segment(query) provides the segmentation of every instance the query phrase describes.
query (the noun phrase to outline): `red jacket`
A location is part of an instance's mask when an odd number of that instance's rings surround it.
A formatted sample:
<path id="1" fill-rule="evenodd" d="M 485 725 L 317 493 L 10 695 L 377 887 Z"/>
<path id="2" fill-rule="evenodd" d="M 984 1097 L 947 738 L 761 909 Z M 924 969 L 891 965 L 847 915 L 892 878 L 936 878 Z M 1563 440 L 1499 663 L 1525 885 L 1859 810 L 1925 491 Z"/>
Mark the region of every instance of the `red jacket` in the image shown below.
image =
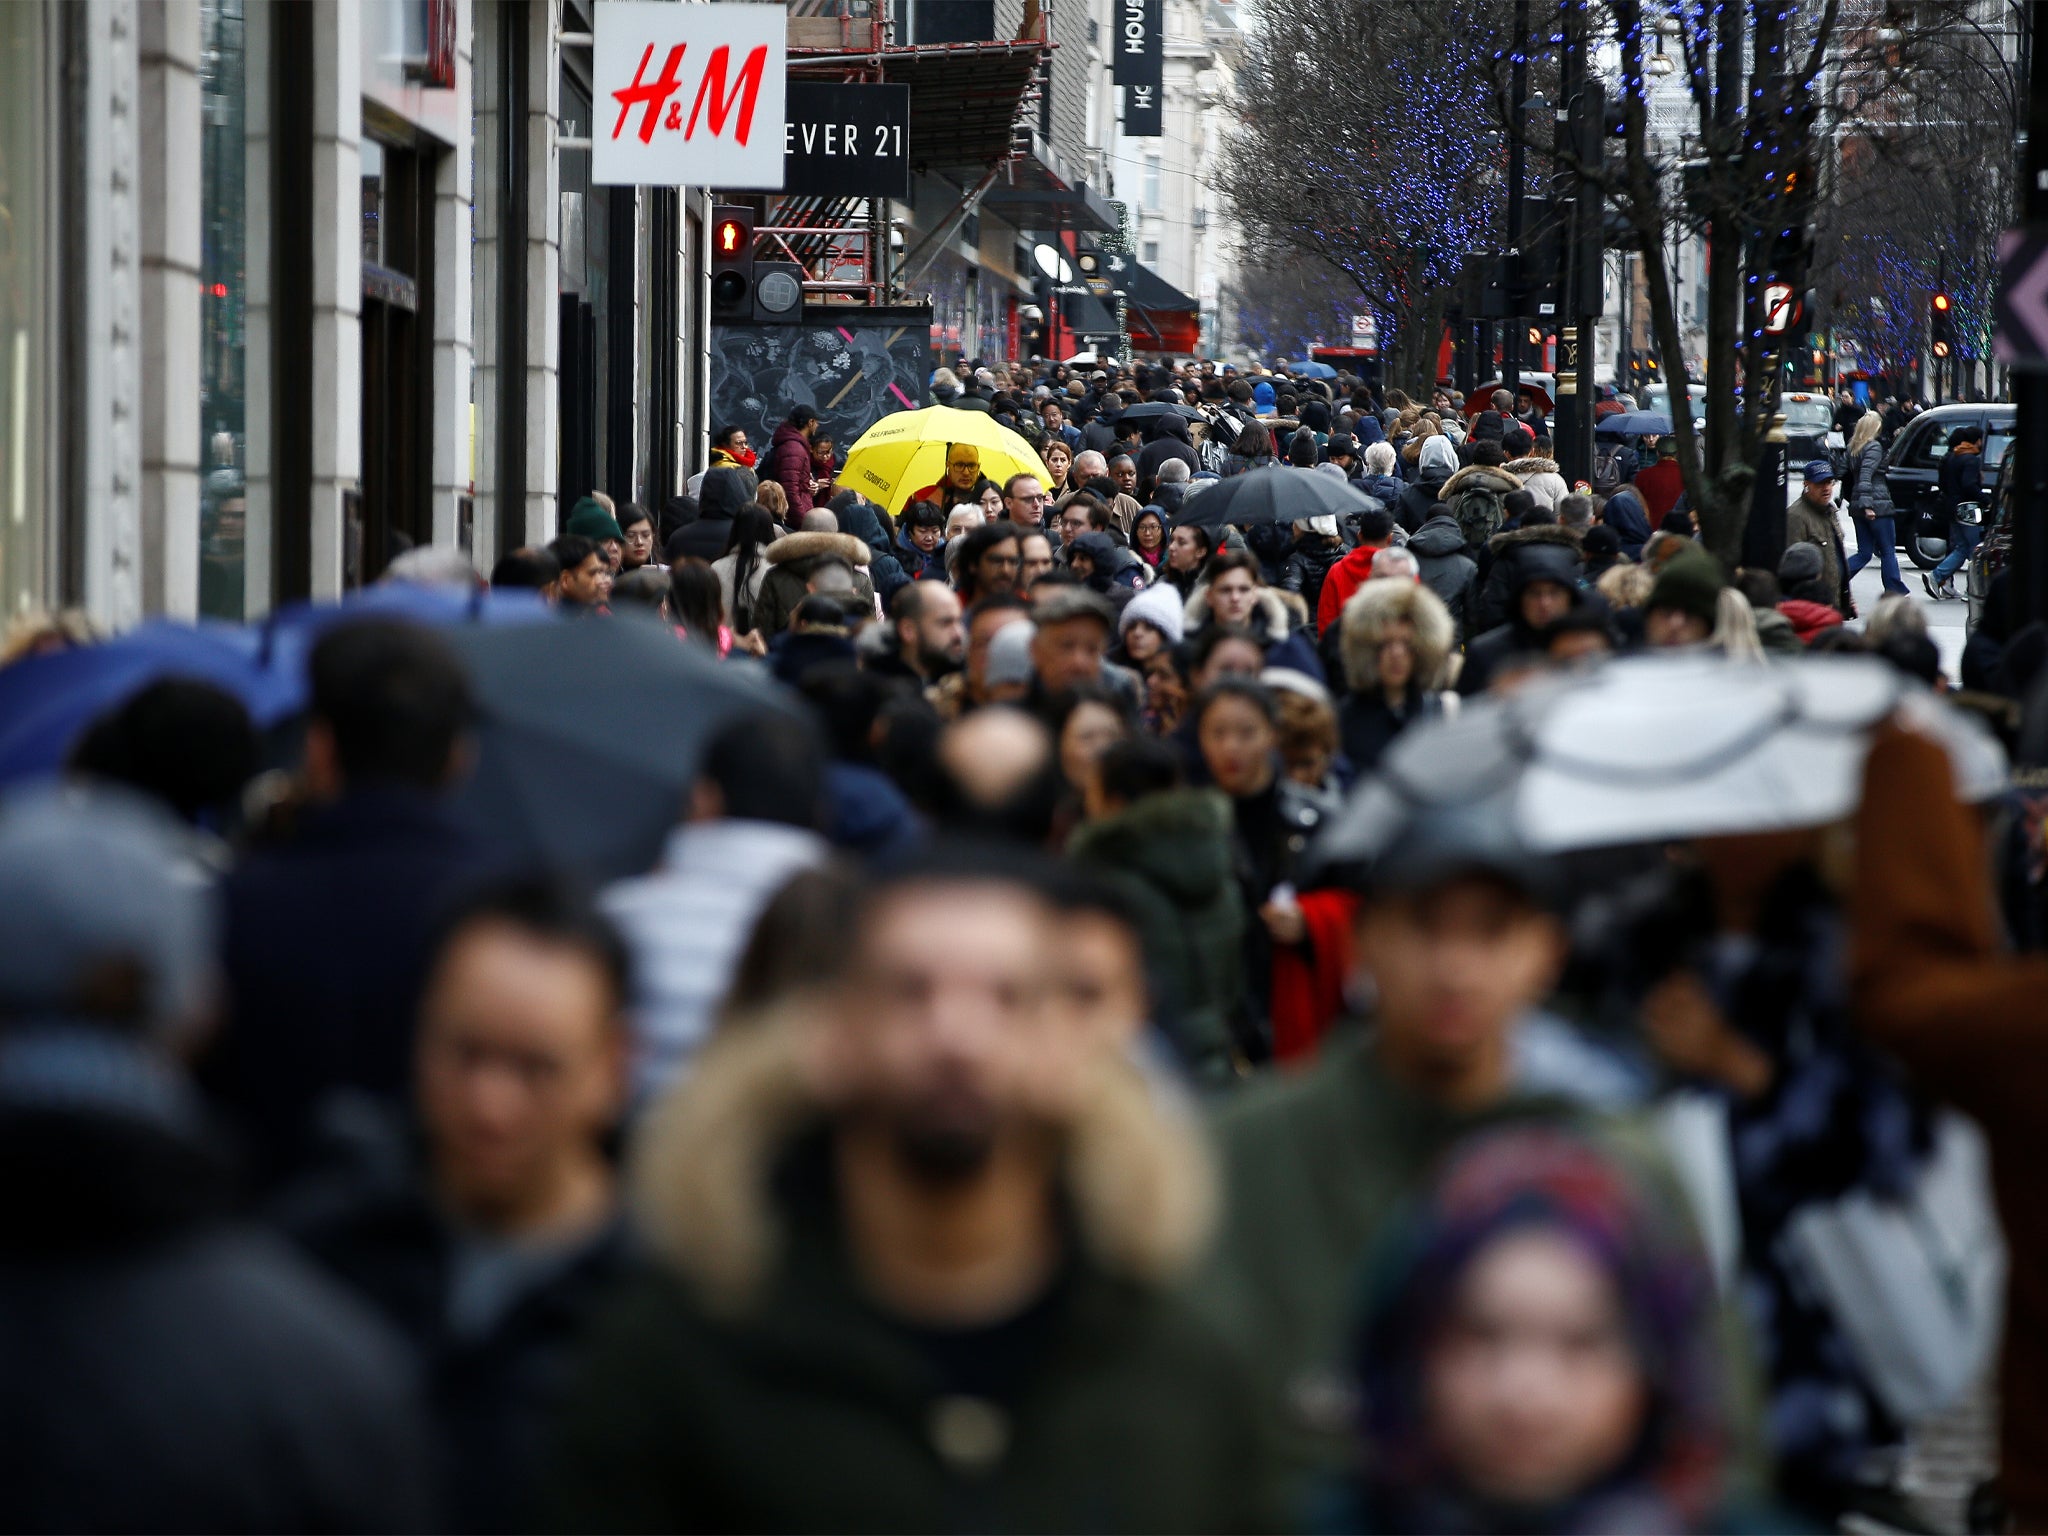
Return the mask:
<path id="1" fill-rule="evenodd" d="M 1829 605 L 1804 599 L 1788 599 L 1777 604 L 1778 610 L 1792 625 L 1796 635 L 1802 643 L 1810 642 L 1813 637 L 1828 628 L 1841 625 L 1844 621 L 1841 612 Z"/>
<path id="2" fill-rule="evenodd" d="M 1319 635 L 1341 616 L 1344 605 L 1369 578 L 1372 561 L 1384 545 L 1359 544 L 1330 569 L 1325 577 L 1316 613 L 1316 628 Z"/>
<path id="3" fill-rule="evenodd" d="M 775 428 L 765 468 L 768 476 L 781 484 L 789 498 L 791 521 L 814 508 L 812 488 L 815 471 L 808 440 L 801 431 L 785 421 Z"/>

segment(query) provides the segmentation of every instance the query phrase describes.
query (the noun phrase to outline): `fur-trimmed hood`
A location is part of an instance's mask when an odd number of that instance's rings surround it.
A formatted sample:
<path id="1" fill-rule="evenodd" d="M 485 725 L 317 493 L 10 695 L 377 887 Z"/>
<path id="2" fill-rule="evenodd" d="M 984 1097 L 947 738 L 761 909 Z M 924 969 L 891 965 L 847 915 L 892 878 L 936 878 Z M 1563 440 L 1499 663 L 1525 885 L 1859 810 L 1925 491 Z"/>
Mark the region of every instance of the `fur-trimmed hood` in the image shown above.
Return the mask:
<path id="1" fill-rule="evenodd" d="M 708 1309 L 743 1312 L 760 1294 L 783 1252 L 772 1179 L 781 1159 L 798 1138 L 819 1126 L 826 1115 L 814 1083 L 810 1016 L 799 1006 L 769 1017 L 736 1022 L 704 1048 L 684 1085 L 655 1109 L 633 1151 L 631 1176 L 632 1205 L 650 1250 L 693 1285 Z M 1215 1169 L 1191 1104 L 1124 1056 L 1105 1057 L 1063 1129 L 1065 1191 L 1086 1257 L 1105 1273 L 1154 1288 L 1170 1286 L 1204 1255 L 1214 1222 L 1217 1192 Z"/>
<path id="2" fill-rule="evenodd" d="M 857 566 L 867 566 L 872 560 L 872 551 L 864 540 L 849 533 L 797 532 L 782 536 L 768 545 L 764 554 L 770 566 L 827 556 L 837 556 Z"/>
<path id="3" fill-rule="evenodd" d="M 1532 476 L 1540 474 L 1559 474 L 1559 466 L 1553 459 L 1537 456 L 1527 456 L 1510 461 L 1502 466 L 1507 472 L 1525 480 Z"/>
<path id="4" fill-rule="evenodd" d="M 1427 692 L 1442 689 L 1456 630 L 1447 607 L 1427 585 L 1403 578 L 1368 580 L 1345 605 L 1342 616 L 1341 647 L 1345 672 L 1353 689 L 1370 688 L 1376 665 L 1376 652 L 1390 625 L 1401 621 L 1411 626 L 1415 686 Z"/>
<path id="5" fill-rule="evenodd" d="M 1499 495 L 1522 488 L 1521 480 L 1503 468 L 1471 463 L 1459 469 L 1446 480 L 1438 493 L 1438 499 L 1448 501 L 1453 494 L 1469 486 L 1489 488 Z"/>
<path id="6" fill-rule="evenodd" d="M 1285 598 L 1295 594 L 1285 594 L 1271 587 L 1261 587 L 1259 592 L 1258 619 L 1255 629 L 1263 628 L 1264 637 L 1271 643 L 1283 642 L 1291 632 L 1290 611 Z M 1202 581 L 1190 594 L 1185 605 L 1185 627 L 1187 632 L 1192 633 L 1207 624 L 1210 616 L 1208 600 L 1208 581 Z"/>
<path id="7" fill-rule="evenodd" d="M 1488 542 L 1488 547 L 1496 559 L 1512 549 L 1535 544 L 1551 544 L 1569 547 L 1576 554 L 1584 553 L 1581 531 L 1554 524 L 1539 524 L 1495 534 Z"/>

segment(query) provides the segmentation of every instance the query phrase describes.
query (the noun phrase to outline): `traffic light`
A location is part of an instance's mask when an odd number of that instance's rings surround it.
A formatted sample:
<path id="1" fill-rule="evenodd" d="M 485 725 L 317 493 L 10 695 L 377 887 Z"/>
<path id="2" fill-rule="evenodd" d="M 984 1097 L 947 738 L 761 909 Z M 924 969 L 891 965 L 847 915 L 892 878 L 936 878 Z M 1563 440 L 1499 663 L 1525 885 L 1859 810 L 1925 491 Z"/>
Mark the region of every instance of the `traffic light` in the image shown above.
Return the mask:
<path id="1" fill-rule="evenodd" d="M 746 322 L 755 319 L 754 288 L 754 221 L 752 212 L 742 205 L 716 205 L 712 227 L 712 266 L 711 297 L 712 319 L 726 322 Z"/>
<path id="2" fill-rule="evenodd" d="M 1930 350 L 1935 358 L 1947 358 L 1953 351 L 1954 333 L 1952 298 L 1946 291 L 1936 291 L 1930 299 Z"/>

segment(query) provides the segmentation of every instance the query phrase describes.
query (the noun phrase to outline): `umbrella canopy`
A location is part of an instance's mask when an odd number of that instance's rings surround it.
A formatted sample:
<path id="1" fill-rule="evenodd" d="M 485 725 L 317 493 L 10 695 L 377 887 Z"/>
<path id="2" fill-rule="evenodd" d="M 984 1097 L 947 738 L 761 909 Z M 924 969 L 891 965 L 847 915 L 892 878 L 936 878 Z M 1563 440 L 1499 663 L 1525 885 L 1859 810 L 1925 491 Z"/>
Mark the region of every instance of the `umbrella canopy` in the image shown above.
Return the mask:
<path id="1" fill-rule="evenodd" d="M 1371 863 L 1415 808 L 1487 804 L 1504 808 L 1529 847 L 1552 852 L 1813 827 L 1848 817 L 1860 800 L 1864 761 L 1875 727 L 1895 717 L 1942 740 L 1954 764 L 1959 795 L 1978 802 L 2002 792 L 2007 778 L 2004 753 L 1981 727 L 1875 658 L 1810 656 L 1766 666 L 1701 655 L 1629 658 L 1582 676 L 1535 685 L 1508 699 L 1482 701 L 1449 720 L 1403 733 L 1318 843 L 1313 862 L 1324 868 Z"/>
<path id="2" fill-rule="evenodd" d="M 1598 418 L 1595 431 L 1604 435 L 1638 436 L 1647 434 L 1668 435 L 1674 430 L 1669 416 L 1660 413 L 1638 411 L 1617 413 Z"/>
<path id="3" fill-rule="evenodd" d="M 0 784 L 57 772 L 89 725 L 151 684 L 170 677 L 215 684 L 242 702 L 260 728 L 287 714 L 295 690 L 260 664 L 255 634 L 236 626 L 187 624 L 158 619 L 105 642 L 24 658 L 0 671 Z"/>
<path id="4" fill-rule="evenodd" d="M 892 513 L 900 511 L 914 493 L 944 477 L 948 445 L 956 443 L 973 445 L 980 453 L 982 474 L 999 484 L 1013 474 L 1045 472 L 1038 454 L 1022 436 L 995 421 L 989 413 L 938 406 L 884 416 L 853 444 L 837 484 L 855 489 Z"/>
<path id="5" fill-rule="evenodd" d="M 1333 379 L 1337 377 L 1337 370 L 1332 365 L 1314 360 L 1290 364 L 1288 371 L 1300 377 L 1324 379 Z"/>
<path id="6" fill-rule="evenodd" d="M 726 723 L 745 715 L 793 710 L 792 698 L 752 666 L 721 662 L 651 617 L 616 615 L 520 626 L 457 628 L 448 637 L 466 663 L 477 703 L 477 764 L 456 803 L 481 836 L 514 854 L 608 880 L 650 868 L 680 813 L 706 744 Z"/>
<path id="7" fill-rule="evenodd" d="M 1292 523 L 1324 515 L 1347 516 L 1376 507 L 1374 499 L 1336 476 L 1286 466 L 1270 465 L 1213 484 L 1189 497 L 1176 524 L 1207 528 L 1264 523 Z"/>
<path id="8" fill-rule="evenodd" d="M 1115 421 L 1139 423 L 1151 421 L 1167 415 L 1177 415 L 1188 421 L 1204 421 L 1208 419 L 1202 411 L 1182 403 L 1172 402 L 1146 401 L 1125 407 L 1116 415 Z"/>

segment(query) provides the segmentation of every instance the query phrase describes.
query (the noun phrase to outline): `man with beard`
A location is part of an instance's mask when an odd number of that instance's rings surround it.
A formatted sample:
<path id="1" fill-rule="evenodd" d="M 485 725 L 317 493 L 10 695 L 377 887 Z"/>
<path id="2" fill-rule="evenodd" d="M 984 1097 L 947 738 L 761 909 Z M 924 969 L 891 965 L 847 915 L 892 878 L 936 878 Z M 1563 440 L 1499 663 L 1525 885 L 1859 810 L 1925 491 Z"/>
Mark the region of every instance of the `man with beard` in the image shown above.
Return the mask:
<path id="1" fill-rule="evenodd" d="M 891 646 L 869 664 L 869 670 L 881 675 L 902 678 L 923 688 L 959 668 L 964 656 L 965 640 L 960 599 L 951 589 L 938 582 L 914 582 L 900 588 L 890 606 Z"/>
<path id="2" fill-rule="evenodd" d="M 1090 1027 L 1063 1003 L 1061 875 L 1018 851 L 938 844 L 878 880 L 859 903 L 847 971 L 808 1011 L 722 1038 L 640 1146 L 640 1213 L 656 1265 L 597 1329 L 564 1437 L 554 1522 L 580 1529 L 1244 1529 L 1275 1519 L 1267 1455 L 1238 1366 L 1172 1288 L 1201 1245 L 1205 1165 L 1191 1126 L 1128 1051 L 1131 1032 Z"/>

